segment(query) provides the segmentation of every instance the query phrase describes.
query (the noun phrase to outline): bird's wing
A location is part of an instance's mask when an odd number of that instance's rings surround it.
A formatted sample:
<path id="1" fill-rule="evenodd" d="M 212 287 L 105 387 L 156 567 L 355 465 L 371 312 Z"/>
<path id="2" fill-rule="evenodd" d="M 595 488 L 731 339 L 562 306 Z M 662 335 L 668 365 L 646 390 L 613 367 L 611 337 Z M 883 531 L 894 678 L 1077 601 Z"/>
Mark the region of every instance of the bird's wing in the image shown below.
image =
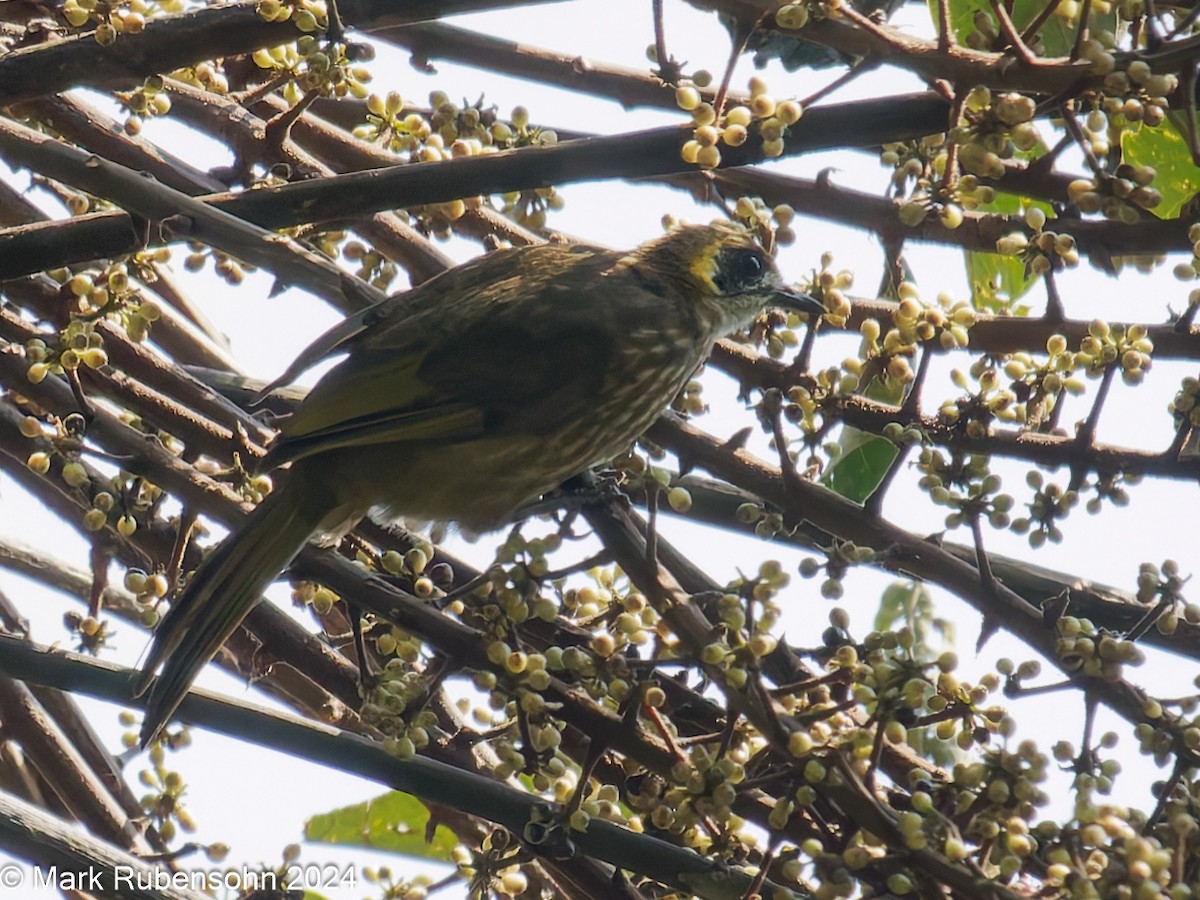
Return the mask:
<path id="1" fill-rule="evenodd" d="M 256 405 L 277 388 L 293 383 L 301 374 L 326 359 L 346 350 L 358 337 L 375 324 L 395 315 L 404 305 L 408 294 L 397 294 L 349 316 L 328 330 L 307 346 L 293 361 L 284 372 L 261 389 L 251 400 L 251 405 Z"/>
<path id="2" fill-rule="evenodd" d="M 454 442 L 509 429 L 551 428 L 569 405 L 576 411 L 598 392 L 612 347 L 611 333 L 594 328 L 594 305 L 603 300 L 561 281 L 558 263 L 579 262 L 588 252 L 564 247 L 541 265 L 521 271 L 530 253 L 510 254 L 461 283 L 456 278 L 435 295 L 419 288 L 421 304 L 409 315 L 361 332 L 346 343 L 351 355 L 320 380 L 294 415 L 283 424 L 284 439 L 271 452 L 277 464 L 341 447 L 392 442 L 437 441 Z M 595 287 L 593 272 L 576 272 L 587 285 Z M 486 299 L 470 291 L 486 291 Z"/>
<path id="3" fill-rule="evenodd" d="M 436 311 L 443 298 L 470 295 L 465 286 L 488 283 L 519 271 L 521 250 L 503 249 L 476 258 L 440 274 L 411 290 L 396 294 L 348 316 L 314 340 L 296 357 L 283 373 L 259 391 L 251 403 L 259 402 L 274 389 L 291 383 L 305 371 L 337 354 L 349 351 L 383 333 L 393 339 L 421 332 L 420 321 Z"/>
<path id="4" fill-rule="evenodd" d="M 284 423 L 282 441 L 272 449 L 273 462 L 279 463 L 342 447 L 391 442 L 465 439 L 483 431 L 482 411 L 467 403 L 444 397 L 439 401 L 417 374 L 425 353 L 418 352 L 405 354 L 356 354 L 330 371 L 309 394 L 296 413 Z"/>
<path id="5" fill-rule="evenodd" d="M 489 433 L 552 431 L 563 419 L 575 417 L 599 401 L 599 393 L 614 350 L 614 333 L 598 326 L 586 312 L 587 298 L 550 288 L 518 315 L 502 316 L 466 330 L 429 352 L 421 367 L 419 376 L 441 395 L 456 397 L 481 410 Z"/>

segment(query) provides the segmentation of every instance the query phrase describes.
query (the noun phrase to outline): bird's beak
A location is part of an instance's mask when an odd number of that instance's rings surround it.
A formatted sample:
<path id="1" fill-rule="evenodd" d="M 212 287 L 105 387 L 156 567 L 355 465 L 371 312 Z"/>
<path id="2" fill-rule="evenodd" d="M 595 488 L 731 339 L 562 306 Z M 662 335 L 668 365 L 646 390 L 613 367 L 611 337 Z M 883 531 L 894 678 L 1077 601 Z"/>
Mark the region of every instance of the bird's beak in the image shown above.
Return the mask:
<path id="1" fill-rule="evenodd" d="M 821 302 L 809 295 L 781 285 L 774 290 L 772 299 L 774 305 L 782 309 L 790 310 L 818 317 L 827 311 Z"/>

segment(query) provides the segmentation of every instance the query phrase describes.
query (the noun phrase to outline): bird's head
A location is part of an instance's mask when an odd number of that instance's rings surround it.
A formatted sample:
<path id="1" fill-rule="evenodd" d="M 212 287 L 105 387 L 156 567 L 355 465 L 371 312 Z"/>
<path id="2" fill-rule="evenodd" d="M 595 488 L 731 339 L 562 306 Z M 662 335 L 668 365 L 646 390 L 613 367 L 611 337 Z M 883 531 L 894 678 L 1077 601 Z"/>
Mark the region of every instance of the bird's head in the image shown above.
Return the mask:
<path id="1" fill-rule="evenodd" d="M 765 308 L 778 307 L 819 316 L 826 310 L 819 301 L 787 285 L 769 256 L 746 229 L 733 224 L 717 222 L 713 224 L 680 226 L 636 250 L 637 267 L 659 282 L 685 294 L 692 302 L 701 303 L 719 317 L 721 333 L 745 327 Z"/>

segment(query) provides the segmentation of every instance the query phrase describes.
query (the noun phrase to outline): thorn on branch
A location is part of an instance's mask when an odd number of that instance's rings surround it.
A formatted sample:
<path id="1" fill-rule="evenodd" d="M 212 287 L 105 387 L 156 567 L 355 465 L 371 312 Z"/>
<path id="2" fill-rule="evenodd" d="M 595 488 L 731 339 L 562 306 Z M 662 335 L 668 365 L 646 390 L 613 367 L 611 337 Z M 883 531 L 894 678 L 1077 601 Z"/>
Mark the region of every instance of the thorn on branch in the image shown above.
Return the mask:
<path id="1" fill-rule="evenodd" d="M 1049 627 L 1055 627 L 1057 622 L 1066 612 L 1070 604 L 1070 591 L 1065 589 L 1058 594 L 1044 600 L 1040 606 L 1043 623 Z"/>
<path id="2" fill-rule="evenodd" d="M 944 186 L 947 196 L 951 196 L 959 178 L 959 153 L 961 145 L 956 142 L 951 142 L 947 150 L 946 164 L 943 178 Z M 950 112 L 948 118 L 948 130 L 954 129 L 962 116 L 966 98 L 966 92 L 956 91 L 947 84 L 950 94 L 949 99 L 951 103 Z"/>
<path id="3" fill-rule="evenodd" d="M 740 41 L 734 37 L 732 41 L 730 51 L 717 93 L 714 98 L 713 106 L 719 120 L 723 112 L 733 74 L 740 56 L 745 47 L 749 34 Z"/>
<path id="4" fill-rule="evenodd" d="M 652 5 L 656 60 L 657 64 L 657 75 L 665 84 L 676 86 L 681 76 L 683 65 L 668 54 L 665 41 L 665 32 L 663 22 L 663 5 L 662 0 L 653 0 Z M 717 106 L 718 116 L 721 109 Z"/>
<path id="5" fill-rule="evenodd" d="M 264 138 L 268 146 L 272 148 L 280 158 L 285 157 L 284 146 L 290 138 L 290 130 L 293 125 L 320 96 L 320 92 L 314 89 L 307 92 L 294 106 L 270 119 L 266 124 Z"/>
<path id="6" fill-rule="evenodd" d="M 94 421 L 96 414 L 95 409 L 84 391 L 77 368 L 64 368 L 65 374 L 78 408 L 79 413 L 84 417 L 85 424 L 89 424 Z"/>
<path id="7" fill-rule="evenodd" d="M 615 559 L 611 551 L 604 549 L 582 560 L 561 568 L 549 570 L 542 575 L 540 580 L 547 583 L 566 578 L 571 575 L 613 563 Z M 486 572 L 472 581 L 476 587 L 484 581 L 489 580 Z"/>
<path id="8" fill-rule="evenodd" d="M 1189 417 L 1185 414 L 1181 419 L 1171 443 L 1163 452 L 1164 459 L 1171 461 L 1177 461 L 1194 430 Z"/>
<path id="9" fill-rule="evenodd" d="M 1200 311 L 1200 304 L 1189 303 L 1183 313 L 1179 314 L 1174 323 L 1174 329 L 1176 333 L 1185 334 L 1189 332 L 1198 311 Z"/>
<path id="10" fill-rule="evenodd" d="M 722 450 L 732 453 L 744 449 L 753 431 L 752 427 L 747 426 L 735 432 L 726 440 L 721 445 Z M 688 470 L 692 469 L 692 464 L 688 463 Z M 681 463 L 681 474 L 685 474 Z"/>

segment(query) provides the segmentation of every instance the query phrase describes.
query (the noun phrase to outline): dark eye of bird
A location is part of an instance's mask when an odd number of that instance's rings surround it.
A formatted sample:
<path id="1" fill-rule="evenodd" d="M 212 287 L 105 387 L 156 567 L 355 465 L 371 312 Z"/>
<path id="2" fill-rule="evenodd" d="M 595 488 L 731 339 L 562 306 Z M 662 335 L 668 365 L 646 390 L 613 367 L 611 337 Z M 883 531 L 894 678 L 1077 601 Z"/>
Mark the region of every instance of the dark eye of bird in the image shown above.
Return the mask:
<path id="1" fill-rule="evenodd" d="M 760 284 L 767 272 L 767 264 L 760 250 L 750 248 L 724 249 L 718 260 L 717 271 L 714 277 L 714 284 L 723 294 L 735 294 Z"/>

